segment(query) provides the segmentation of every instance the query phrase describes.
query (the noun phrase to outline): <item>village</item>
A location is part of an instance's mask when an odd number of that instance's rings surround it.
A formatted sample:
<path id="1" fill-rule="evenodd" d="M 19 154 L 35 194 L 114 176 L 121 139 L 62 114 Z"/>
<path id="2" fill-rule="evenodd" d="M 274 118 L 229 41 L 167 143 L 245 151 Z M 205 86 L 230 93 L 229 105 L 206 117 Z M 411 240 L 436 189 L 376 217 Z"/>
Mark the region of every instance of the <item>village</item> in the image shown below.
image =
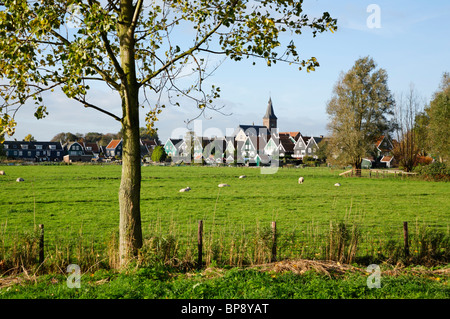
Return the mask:
<path id="1" fill-rule="evenodd" d="M 322 135 L 318 136 L 303 136 L 300 131 L 289 132 L 279 131 L 272 100 L 270 97 L 261 125 L 238 125 L 231 136 L 215 137 L 199 136 L 189 130 L 183 138 L 168 138 L 164 144 L 157 139 L 141 138 L 140 142 L 142 163 L 156 162 L 212 165 L 229 164 L 252 166 L 270 165 L 281 160 L 283 164 L 292 163 L 299 164 L 309 162 L 326 164 L 326 154 L 319 152 L 326 146 L 327 138 Z M 121 162 L 123 139 L 112 139 L 105 147 L 96 142 L 87 142 L 81 139 L 77 141 L 62 142 L 50 141 L 5 141 L 3 147 L 7 159 L 34 162 L 63 162 L 67 163 L 82 162 Z M 374 155 L 363 159 L 362 168 L 371 168 L 375 167 L 388 168 L 392 167 L 395 162 L 392 154 L 393 142 L 386 134 L 374 142 Z M 164 149 L 164 155 L 161 160 L 154 161 L 151 156 L 156 147 Z"/>

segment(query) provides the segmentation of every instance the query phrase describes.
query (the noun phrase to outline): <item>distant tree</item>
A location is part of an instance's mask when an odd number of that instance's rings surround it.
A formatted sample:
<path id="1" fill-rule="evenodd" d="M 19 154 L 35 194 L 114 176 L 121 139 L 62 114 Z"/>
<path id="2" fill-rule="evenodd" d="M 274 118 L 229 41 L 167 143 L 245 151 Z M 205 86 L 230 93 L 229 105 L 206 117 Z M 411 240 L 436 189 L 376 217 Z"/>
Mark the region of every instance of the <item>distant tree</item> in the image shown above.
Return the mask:
<path id="1" fill-rule="evenodd" d="M 415 119 L 414 124 L 414 128 L 416 135 L 417 145 L 419 149 L 419 153 L 421 156 L 425 156 L 429 154 L 431 145 L 430 144 L 428 134 L 429 136 L 428 127 L 430 122 L 430 118 L 427 112 L 427 106 L 424 110 L 417 113 Z"/>
<path id="2" fill-rule="evenodd" d="M 401 95 L 396 103 L 395 110 L 395 124 L 396 142 L 394 146 L 393 153 L 396 160 L 399 164 L 402 167 L 408 172 L 412 171 L 417 162 L 418 157 L 420 154 L 420 149 L 418 139 L 419 137 L 416 131 L 416 125 L 415 123 L 419 110 L 423 108 L 419 97 L 414 87 L 411 85 L 408 93 L 405 98 Z"/>
<path id="3" fill-rule="evenodd" d="M 89 132 L 84 135 L 84 141 L 87 142 L 94 143 L 98 142 L 102 139 L 103 135 L 102 133 L 93 132 Z"/>
<path id="4" fill-rule="evenodd" d="M 77 141 L 81 138 L 83 137 L 82 134 L 79 133 L 75 134 L 68 132 L 67 133 L 61 132 L 54 136 L 51 140 L 53 142 L 60 142 L 60 141 L 64 144 L 68 142 L 73 142 Z"/>
<path id="5" fill-rule="evenodd" d="M 30 134 L 29 134 L 25 136 L 23 140 L 24 141 L 29 142 L 36 141 L 34 137 Z"/>
<path id="6" fill-rule="evenodd" d="M 386 132 L 392 130 L 392 125 L 386 117 L 393 114 L 394 100 L 387 85 L 388 75 L 384 69 L 376 69 L 376 65 L 373 59 L 368 56 L 357 60 L 352 68 L 346 73 L 341 75 L 333 90 L 333 95 L 327 106 L 327 112 L 330 118 L 328 128 L 331 133 L 328 146 L 329 160 L 337 164 L 346 165 L 350 164 L 356 169 L 361 169 L 363 157 L 370 152 L 377 138 Z"/>
<path id="7" fill-rule="evenodd" d="M 161 162 L 165 161 L 166 157 L 166 154 L 164 149 L 163 146 L 159 145 L 155 147 L 152 153 L 151 158 L 153 162 Z"/>
<path id="8" fill-rule="evenodd" d="M 429 127 L 429 138 L 431 145 L 431 149 L 432 155 L 438 157 L 441 162 L 447 161 L 450 156 L 450 142 L 449 144 L 450 136 L 450 73 L 446 72 L 442 75 L 442 80 L 439 91 L 436 92 L 431 102 L 429 107 L 426 111 L 430 119 L 428 129 Z"/>
<path id="9" fill-rule="evenodd" d="M 328 140 L 324 139 L 321 139 L 323 140 L 319 142 L 317 152 L 316 150 L 316 155 L 319 161 L 323 163 L 326 163 L 328 156 Z"/>
<path id="10" fill-rule="evenodd" d="M 143 140 L 155 140 L 159 146 L 161 143 L 159 139 L 158 134 L 156 130 L 152 131 L 150 131 L 146 128 L 145 127 L 141 127 L 140 130 L 140 138 Z"/>

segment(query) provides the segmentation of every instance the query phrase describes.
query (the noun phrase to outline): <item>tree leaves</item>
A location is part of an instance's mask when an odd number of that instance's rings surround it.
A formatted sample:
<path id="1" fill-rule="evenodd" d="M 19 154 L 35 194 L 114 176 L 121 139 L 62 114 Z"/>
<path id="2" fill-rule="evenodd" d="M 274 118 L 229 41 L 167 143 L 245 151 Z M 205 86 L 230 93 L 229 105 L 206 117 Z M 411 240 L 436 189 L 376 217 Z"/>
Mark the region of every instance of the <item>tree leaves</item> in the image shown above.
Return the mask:
<path id="1" fill-rule="evenodd" d="M 13 106 L 15 111 L 31 97 L 37 104 L 36 117 L 41 118 L 47 115 L 41 93 L 60 87 L 66 96 L 84 102 L 92 81 L 102 81 L 116 91 L 124 90 L 129 84 L 123 71 L 126 66 L 119 64 L 124 44 L 119 34 L 119 28 L 127 23 L 127 32 L 132 34 L 133 43 L 125 43 L 133 53 L 137 69 L 135 82 L 148 94 L 157 94 L 159 100 L 161 93 L 165 91 L 187 96 L 196 102 L 199 108 L 209 108 L 220 95 L 213 87 L 212 93 L 205 93 L 202 83 L 213 73 L 215 66 L 208 72 L 205 53 L 225 56 L 237 62 L 245 58 L 263 59 L 268 67 L 280 62 L 294 64 L 301 70 L 313 71 L 320 65 L 315 58 L 302 59 L 295 38 L 305 28 L 311 29 L 313 34 L 337 30 L 337 21 L 326 12 L 320 17 L 311 19 L 303 12 L 303 1 L 287 0 L 263 0 L 259 1 L 231 0 L 227 1 L 193 0 L 170 0 L 147 3 L 142 9 L 131 1 L 123 6 L 109 2 L 105 5 L 95 0 L 44 0 L 40 1 L 6 0 L 0 13 L 0 77 L 9 83 L 1 87 L 2 108 L 0 114 Z M 185 70 L 194 64 L 192 83 L 181 89 L 178 79 L 185 75 Z M 134 9 L 133 21 L 123 21 L 121 12 Z M 150 112 L 147 119 L 156 122 L 158 113 L 154 114 Z M 70 18 L 76 19 L 76 28 L 69 25 Z M 284 44 L 283 33 L 289 40 Z M 77 17 L 72 11 L 77 7 Z"/>

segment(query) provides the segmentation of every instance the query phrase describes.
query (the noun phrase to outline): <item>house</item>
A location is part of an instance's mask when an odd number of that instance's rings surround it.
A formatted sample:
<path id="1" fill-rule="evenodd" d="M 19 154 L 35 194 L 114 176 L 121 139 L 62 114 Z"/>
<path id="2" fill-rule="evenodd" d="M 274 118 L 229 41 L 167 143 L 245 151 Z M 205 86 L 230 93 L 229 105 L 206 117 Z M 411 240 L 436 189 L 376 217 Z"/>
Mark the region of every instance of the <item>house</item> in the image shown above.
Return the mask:
<path id="1" fill-rule="evenodd" d="M 240 152 L 244 161 L 247 161 L 254 162 L 258 154 L 261 155 L 264 153 L 264 149 L 267 143 L 264 137 L 260 136 L 256 136 L 250 135 L 252 136 L 247 136 L 246 140 L 242 144 L 240 147 Z"/>
<path id="2" fill-rule="evenodd" d="M 82 142 L 78 143 L 81 144 L 84 150 L 84 154 L 87 155 L 91 155 L 95 158 L 99 158 L 99 157 L 101 153 L 101 149 L 97 142 Z"/>
<path id="3" fill-rule="evenodd" d="M 245 141 L 248 136 L 252 136 L 261 137 L 267 141 L 267 140 L 270 135 L 269 131 L 266 126 L 254 125 L 239 125 L 234 132 L 232 136 L 233 136 L 236 141 L 246 142 Z"/>
<path id="4" fill-rule="evenodd" d="M 94 154 L 93 150 L 94 148 L 96 152 L 100 152 L 98 146 L 94 146 L 90 143 L 88 143 L 88 150 L 86 153 L 85 143 L 81 141 L 75 142 L 69 142 L 64 145 L 65 154 L 63 159 L 65 163 L 78 162 L 90 162 L 94 158 Z M 97 157 L 98 155 L 100 153 L 97 153 Z"/>
<path id="5" fill-rule="evenodd" d="M 306 154 L 306 152 L 308 140 L 305 141 L 305 139 L 301 134 L 296 141 L 294 145 L 292 158 L 302 159 Z"/>
<path id="6" fill-rule="evenodd" d="M 69 142 L 65 144 L 64 145 L 64 149 L 66 153 L 66 155 L 77 156 L 85 155 L 84 154 L 84 147 L 82 142 Z"/>
<path id="7" fill-rule="evenodd" d="M 286 133 L 279 133 L 279 156 L 282 157 L 292 156 L 294 153 L 295 140 L 294 139 L 290 134 Z"/>
<path id="8" fill-rule="evenodd" d="M 62 161 L 64 154 L 64 149 L 60 142 L 49 142 L 35 141 L 31 142 L 19 141 L 4 141 L 3 146 L 5 153 L 8 158 L 25 160 L 30 161 L 35 161 L 39 162 L 44 161 Z"/>
<path id="9" fill-rule="evenodd" d="M 140 142 L 141 156 L 141 158 L 143 158 L 147 155 L 151 156 L 155 147 L 157 146 L 157 142 L 154 140 L 142 140 L 141 138 Z"/>
<path id="10" fill-rule="evenodd" d="M 173 157 L 180 156 L 179 151 L 179 146 L 184 142 L 183 139 L 177 139 L 169 138 L 164 145 L 164 149 L 166 154 L 171 157 Z"/>
<path id="11" fill-rule="evenodd" d="M 123 148 L 123 141 L 122 139 L 118 140 L 119 139 L 113 139 L 106 147 L 106 157 L 110 158 L 114 158 L 116 157 L 120 158 L 122 155 L 123 151 L 122 146 Z"/>
<path id="12" fill-rule="evenodd" d="M 383 156 L 387 156 L 391 155 L 392 149 L 393 151 L 394 146 L 393 142 L 388 135 L 384 135 L 379 138 L 375 143 L 375 148 L 376 154 L 378 157 Z"/>
<path id="13" fill-rule="evenodd" d="M 318 158 L 316 154 L 319 148 L 319 143 L 323 140 L 323 136 L 318 137 L 314 137 L 304 136 L 300 135 L 297 140 L 295 144 L 293 149 L 293 153 L 292 157 L 300 159 L 303 159 L 304 156 L 309 156 L 314 158 Z"/>

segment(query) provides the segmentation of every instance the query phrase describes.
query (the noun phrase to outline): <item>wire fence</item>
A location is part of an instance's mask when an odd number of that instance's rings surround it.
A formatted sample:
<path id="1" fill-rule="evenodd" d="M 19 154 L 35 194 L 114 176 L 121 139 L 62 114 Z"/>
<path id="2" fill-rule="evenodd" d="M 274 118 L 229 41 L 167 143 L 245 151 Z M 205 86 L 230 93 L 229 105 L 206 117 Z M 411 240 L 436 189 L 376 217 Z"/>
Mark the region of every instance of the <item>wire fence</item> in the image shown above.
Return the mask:
<path id="1" fill-rule="evenodd" d="M 353 220 L 303 221 L 296 219 L 258 219 L 253 222 L 242 219 L 241 221 L 216 218 L 212 216 L 201 220 L 179 221 L 173 218 L 161 216 L 143 228 L 143 245 L 139 253 L 138 261 L 145 264 L 159 263 L 190 268 L 214 265 L 221 266 L 239 266 L 254 265 L 292 259 L 334 260 L 343 263 L 362 263 L 410 261 L 418 263 L 441 262 L 448 262 L 450 255 L 450 237 L 448 221 L 437 220 L 381 223 L 370 224 Z M 115 268 L 118 264 L 118 228 L 109 232 L 98 232 L 80 229 L 75 233 L 59 233 L 56 237 L 51 228 L 40 225 L 27 234 L 2 231 L 0 239 L 0 270 L 6 271 L 11 268 L 37 266 L 49 269 L 64 269 L 68 264 L 75 263 L 86 269 L 108 267 Z"/>

